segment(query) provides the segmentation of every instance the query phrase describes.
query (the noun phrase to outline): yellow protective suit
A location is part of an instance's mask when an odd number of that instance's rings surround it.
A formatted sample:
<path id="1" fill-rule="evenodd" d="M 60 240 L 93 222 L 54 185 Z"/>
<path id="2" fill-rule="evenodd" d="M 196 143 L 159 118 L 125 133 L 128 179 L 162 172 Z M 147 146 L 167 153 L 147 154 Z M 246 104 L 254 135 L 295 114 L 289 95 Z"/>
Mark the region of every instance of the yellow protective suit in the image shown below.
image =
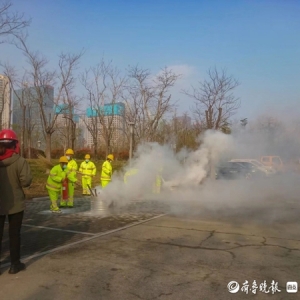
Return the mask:
<path id="1" fill-rule="evenodd" d="M 49 174 L 46 185 L 50 199 L 51 203 L 50 208 L 51 211 L 55 211 L 59 210 L 57 203 L 58 197 L 61 196 L 62 190 L 62 181 L 67 177 L 69 182 L 76 181 L 76 178 L 72 177 L 72 174 L 67 175 L 66 171 L 62 168 L 60 164 L 58 164 L 52 168 Z"/>
<path id="2" fill-rule="evenodd" d="M 124 175 L 124 183 L 127 184 L 129 180 L 133 179 L 131 177 L 131 176 L 136 175 L 138 173 L 138 169 L 132 168 L 133 169 L 129 169 Z"/>
<path id="3" fill-rule="evenodd" d="M 75 160 L 73 159 L 72 159 L 68 162 L 67 166 L 66 173 L 68 177 L 72 178 L 72 180 L 69 180 L 68 183 L 68 201 L 61 199 L 60 204 L 60 206 L 65 207 L 65 206 L 72 207 L 73 207 L 74 197 L 75 183 L 77 180 L 77 174 L 78 166 Z"/>
<path id="4" fill-rule="evenodd" d="M 156 174 L 155 182 L 153 184 L 153 188 L 152 190 L 154 194 L 159 194 L 161 192 L 162 180 L 162 169 L 161 167 L 158 171 L 157 176 Z"/>
<path id="5" fill-rule="evenodd" d="M 100 177 L 102 188 L 105 188 L 111 180 L 112 174 L 112 166 L 110 161 L 109 160 L 105 160 L 102 166 L 101 177 Z"/>
<path id="6" fill-rule="evenodd" d="M 152 193 L 157 194 L 159 194 L 161 191 L 162 181 L 162 177 L 161 175 L 162 171 L 162 167 L 158 172 L 153 183 L 152 188 Z M 134 176 L 138 174 L 138 169 L 134 168 L 130 169 L 124 174 L 124 183 L 127 184 L 129 180 L 132 181 L 134 180 Z M 147 189 L 145 186 L 145 191 L 147 194 Z"/>
<path id="7" fill-rule="evenodd" d="M 92 179 L 96 174 L 96 167 L 94 163 L 90 161 L 83 161 L 80 166 L 79 171 L 82 175 L 82 194 L 85 195 L 90 195 L 90 191 L 88 187 L 92 188 Z"/>

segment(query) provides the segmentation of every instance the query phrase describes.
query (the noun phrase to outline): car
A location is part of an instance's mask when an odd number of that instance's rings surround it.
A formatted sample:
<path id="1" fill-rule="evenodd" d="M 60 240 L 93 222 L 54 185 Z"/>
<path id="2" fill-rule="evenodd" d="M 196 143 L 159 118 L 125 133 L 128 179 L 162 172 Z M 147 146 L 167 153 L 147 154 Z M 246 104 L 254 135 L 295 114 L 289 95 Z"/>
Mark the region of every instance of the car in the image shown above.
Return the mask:
<path id="1" fill-rule="evenodd" d="M 281 156 L 263 156 L 261 157 L 260 158 L 260 162 L 267 167 L 273 168 L 273 169 L 277 171 L 282 172 L 284 171 L 286 167 L 283 163 L 280 157 Z"/>
<path id="2" fill-rule="evenodd" d="M 276 173 L 276 170 L 271 167 L 266 166 L 256 159 L 231 159 L 230 162 L 248 163 L 250 163 L 256 166 L 257 168 L 266 173 L 266 175 L 272 175 Z"/>
<path id="3" fill-rule="evenodd" d="M 217 172 L 216 179 L 245 179 L 260 178 L 264 178 L 268 177 L 268 173 L 254 165 L 253 163 L 247 162 L 228 161 L 224 163 L 217 167 L 216 174 Z"/>

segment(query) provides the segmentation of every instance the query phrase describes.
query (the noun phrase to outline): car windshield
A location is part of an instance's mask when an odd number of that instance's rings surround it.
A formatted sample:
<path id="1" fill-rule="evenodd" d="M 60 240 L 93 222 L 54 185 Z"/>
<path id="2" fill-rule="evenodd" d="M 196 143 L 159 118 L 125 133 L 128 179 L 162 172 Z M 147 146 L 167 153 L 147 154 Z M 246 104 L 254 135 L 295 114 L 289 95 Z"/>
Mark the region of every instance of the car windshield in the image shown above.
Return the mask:
<path id="1" fill-rule="evenodd" d="M 246 162 L 236 162 L 236 164 L 238 164 L 246 168 L 254 168 L 255 167 L 252 163 Z"/>
<path id="2" fill-rule="evenodd" d="M 247 169 L 251 168 L 251 163 L 249 167 L 248 164 L 247 162 L 246 165 L 243 165 L 243 163 L 237 162 L 227 162 L 222 164 L 216 169 L 220 170 L 224 170 L 229 169 L 234 170 L 238 170 L 242 171 L 243 169 Z"/>
<path id="3" fill-rule="evenodd" d="M 264 167 L 264 165 L 258 161 L 251 161 L 251 163 L 259 167 Z"/>
<path id="4" fill-rule="evenodd" d="M 222 163 L 221 166 L 220 164 L 218 168 L 220 169 L 221 168 L 230 168 L 235 167 L 238 165 L 236 163 L 232 162 L 224 162 L 226 163 Z"/>
<path id="5" fill-rule="evenodd" d="M 278 157 L 274 157 L 273 159 L 273 163 L 276 164 L 281 164 L 281 162 L 279 158 Z"/>
<path id="6" fill-rule="evenodd" d="M 263 168 L 265 171 L 266 167 L 266 166 L 260 162 L 254 159 L 253 160 L 251 159 L 247 160 L 249 161 L 244 160 L 246 161 L 240 160 L 239 162 L 238 160 L 234 162 L 236 162 L 242 164 L 247 163 L 253 166 L 251 167 L 253 168 L 262 170 Z M 248 166 L 243 165 L 246 167 Z M 250 166 L 249 167 L 250 169 Z"/>

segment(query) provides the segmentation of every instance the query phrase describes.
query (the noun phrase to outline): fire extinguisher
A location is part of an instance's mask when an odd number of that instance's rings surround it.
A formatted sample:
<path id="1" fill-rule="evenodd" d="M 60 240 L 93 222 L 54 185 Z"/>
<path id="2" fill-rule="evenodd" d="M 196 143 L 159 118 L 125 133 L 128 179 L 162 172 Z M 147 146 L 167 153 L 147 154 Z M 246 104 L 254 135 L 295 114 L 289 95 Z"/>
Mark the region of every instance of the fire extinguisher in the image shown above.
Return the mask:
<path id="1" fill-rule="evenodd" d="M 66 177 L 62 183 L 62 196 L 63 200 L 67 200 L 68 198 L 68 180 Z"/>

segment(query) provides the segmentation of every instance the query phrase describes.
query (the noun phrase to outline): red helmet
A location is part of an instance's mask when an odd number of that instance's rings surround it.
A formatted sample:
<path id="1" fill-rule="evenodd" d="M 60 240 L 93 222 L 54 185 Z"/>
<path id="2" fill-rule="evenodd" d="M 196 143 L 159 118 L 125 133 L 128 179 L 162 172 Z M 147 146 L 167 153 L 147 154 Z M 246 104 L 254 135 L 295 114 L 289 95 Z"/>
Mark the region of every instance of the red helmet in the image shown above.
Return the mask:
<path id="1" fill-rule="evenodd" d="M 14 141 L 18 141 L 17 135 L 16 134 L 13 130 L 9 129 L 4 129 L 0 131 L 0 141 L 4 142 L 8 142 L 14 140 Z"/>

